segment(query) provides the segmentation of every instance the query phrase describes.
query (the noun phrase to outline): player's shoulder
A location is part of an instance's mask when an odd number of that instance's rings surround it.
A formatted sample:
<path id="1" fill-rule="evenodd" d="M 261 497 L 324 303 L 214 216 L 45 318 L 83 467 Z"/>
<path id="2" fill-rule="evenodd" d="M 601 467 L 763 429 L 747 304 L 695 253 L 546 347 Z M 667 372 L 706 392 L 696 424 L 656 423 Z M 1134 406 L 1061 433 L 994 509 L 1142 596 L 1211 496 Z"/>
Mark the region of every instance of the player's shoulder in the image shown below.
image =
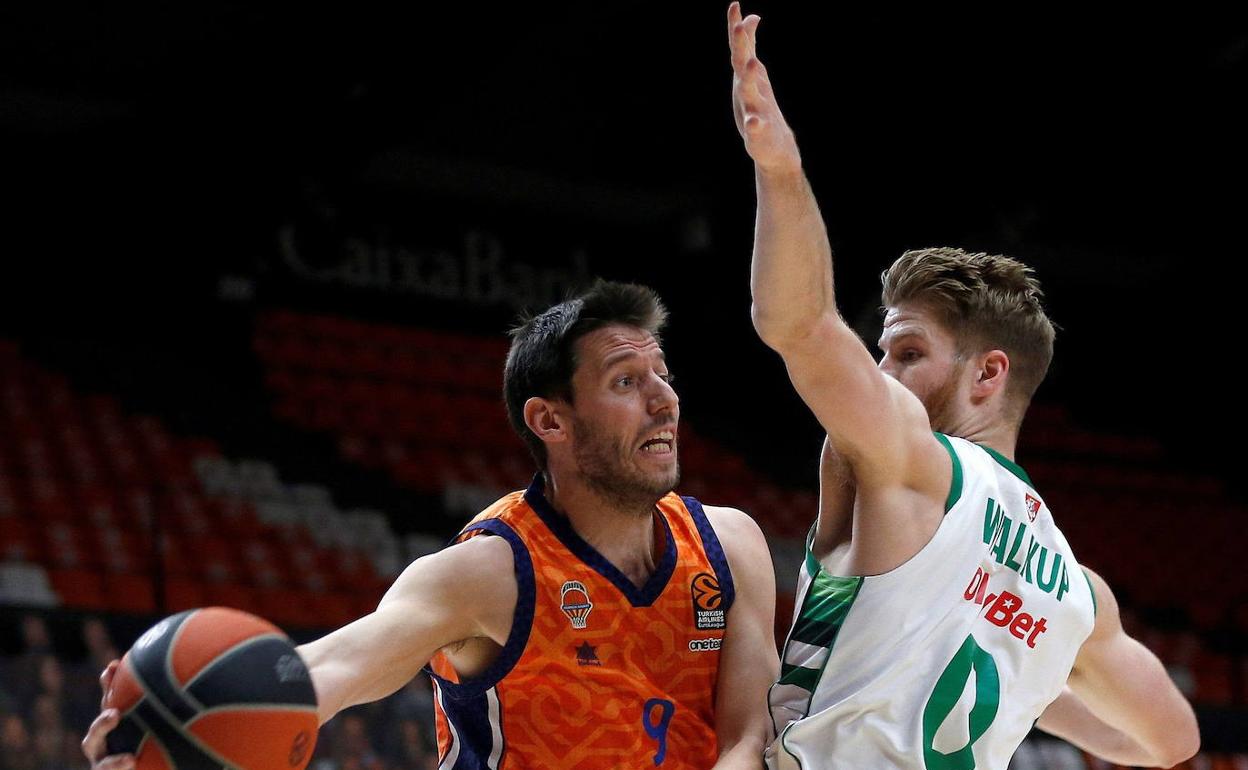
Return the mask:
<path id="1" fill-rule="evenodd" d="M 483 532 L 456 542 L 443 549 L 439 554 L 455 573 L 464 579 L 497 584 L 499 581 L 514 582 L 515 566 L 515 549 L 508 539 L 491 533 Z"/>
<path id="2" fill-rule="evenodd" d="M 719 541 L 731 558 L 734 553 L 746 556 L 750 554 L 767 553 L 766 541 L 762 531 L 755 519 L 744 511 L 733 507 L 703 504 L 703 510 Z"/>
<path id="3" fill-rule="evenodd" d="M 740 509 L 728 506 L 712 505 L 703 503 L 702 507 L 709 521 L 719 534 L 721 529 L 731 533 L 761 531 L 752 516 Z"/>
<path id="4" fill-rule="evenodd" d="M 441 550 L 418 559 L 408 566 L 395 586 L 412 584 L 426 591 L 438 586 L 459 593 L 476 589 L 514 583 L 514 555 L 510 544 L 503 537 L 481 534 L 449 545 Z"/>

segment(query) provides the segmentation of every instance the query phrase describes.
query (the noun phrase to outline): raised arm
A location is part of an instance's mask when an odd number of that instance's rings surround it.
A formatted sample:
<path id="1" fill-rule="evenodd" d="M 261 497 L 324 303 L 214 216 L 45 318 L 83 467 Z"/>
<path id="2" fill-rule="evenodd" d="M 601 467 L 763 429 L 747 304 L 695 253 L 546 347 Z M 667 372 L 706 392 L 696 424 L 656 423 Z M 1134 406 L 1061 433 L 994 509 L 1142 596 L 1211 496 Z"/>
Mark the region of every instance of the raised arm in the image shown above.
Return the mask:
<path id="1" fill-rule="evenodd" d="M 738 3 L 729 8 L 729 35 L 733 72 L 733 112 L 746 149 L 754 162 L 758 203 L 752 269 L 753 321 L 760 338 L 783 357 L 796 389 L 824 427 L 835 450 L 852 466 L 858 487 L 907 486 L 939 500 L 947 491 L 951 464 L 930 432 L 929 421 L 920 401 L 896 381 L 881 372 L 864 344 L 840 316 L 835 301 L 831 251 L 824 222 L 802 168 L 796 140 L 777 104 L 766 70 L 754 51 L 759 17 L 742 18 Z"/>
<path id="2" fill-rule="evenodd" d="M 737 597 L 727 615 L 727 626 L 720 660 L 715 707 L 715 725 L 720 754 L 714 770 L 762 770 L 764 747 L 771 739 L 767 705 L 767 690 L 779 675 L 779 662 L 774 635 L 775 597 L 775 575 L 769 550 L 761 530 L 751 517 L 736 509 L 707 506 L 705 510 L 725 551 L 733 577 Z"/>
<path id="3" fill-rule="evenodd" d="M 1117 602 L 1107 583 L 1096 574 L 1089 572 L 1098 605 L 1096 625 L 1090 637 L 1085 641 L 1068 682 L 1068 688 L 1042 715 L 1036 726 L 1109 761 L 1137 766 L 1171 767 L 1193 756 L 1199 748 L 1200 739 L 1194 713 L 1159 661 L 1147 648 L 1123 632 Z"/>

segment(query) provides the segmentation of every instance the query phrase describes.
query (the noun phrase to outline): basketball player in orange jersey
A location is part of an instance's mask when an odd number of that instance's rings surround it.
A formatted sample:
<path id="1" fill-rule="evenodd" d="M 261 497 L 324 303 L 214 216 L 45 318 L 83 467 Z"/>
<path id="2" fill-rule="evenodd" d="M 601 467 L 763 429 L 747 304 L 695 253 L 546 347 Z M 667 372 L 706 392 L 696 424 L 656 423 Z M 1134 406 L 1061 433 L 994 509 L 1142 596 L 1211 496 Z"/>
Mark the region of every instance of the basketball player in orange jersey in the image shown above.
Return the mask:
<path id="1" fill-rule="evenodd" d="M 640 286 L 600 282 L 585 294 L 529 319 L 514 331 L 503 379 L 509 418 L 534 455 L 540 470 L 527 490 L 506 495 L 471 521 L 451 547 L 410 564 L 371 614 L 299 649 L 313 676 L 322 723 L 344 708 L 387 697 L 429 664 L 435 686 L 440 768 L 759 768 L 769 733 L 765 693 L 779 671 L 773 633 L 775 586 L 769 550 L 755 522 L 743 512 L 676 496 L 679 402 L 658 337 L 667 313 L 654 293 Z M 98 770 L 125 770 L 134 764 L 129 755 L 100 758 L 117 714 L 108 711 L 95 720 L 83 748 Z"/>
<path id="2" fill-rule="evenodd" d="M 1022 419 L 1052 357 L 1053 328 L 1041 305 L 1039 284 L 1026 266 L 1007 257 L 944 248 L 905 252 L 884 275 L 884 319 L 879 366 L 836 309 L 830 244 L 822 217 L 802 168 L 800 154 L 754 47 L 759 17 L 744 18 L 735 2 L 728 14 L 735 121 L 755 168 L 758 205 L 752 271 L 753 319 L 760 338 L 781 355 L 795 388 L 827 432 L 821 467 L 821 500 L 799 582 L 798 611 L 783 656 L 782 676 L 768 695 L 778 737 L 766 754 L 770 768 L 879 767 L 948 770 L 1003 768 L 1033 725 L 1121 764 L 1169 767 L 1196 754 L 1199 738 L 1194 714 L 1153 653 L 1124 633 L 1112 591 L 1098 575 L 1082 571 L 1030 477 L 1012 460 Z"/>

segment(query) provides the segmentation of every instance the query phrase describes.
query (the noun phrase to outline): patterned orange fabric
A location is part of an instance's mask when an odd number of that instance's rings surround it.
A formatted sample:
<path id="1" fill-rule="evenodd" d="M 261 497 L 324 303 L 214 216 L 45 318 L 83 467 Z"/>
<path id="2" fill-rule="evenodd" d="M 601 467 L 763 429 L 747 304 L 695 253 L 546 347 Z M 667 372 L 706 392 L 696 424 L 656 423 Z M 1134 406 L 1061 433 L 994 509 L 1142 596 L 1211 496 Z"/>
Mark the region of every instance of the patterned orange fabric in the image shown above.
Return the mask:
<path id="1" fill-rule="evenodd" d="M 459 682 L 448 660 L 440 652 L 431 663 L 437 691 L 437 729 L 441 767 L 540 768 L 707 768 L 718 756 L 713 714 L 721 641 L 734 587 L 722 551 L 699 503 L 670 493 L 659 502 L 655 516 L 656 534 L 664 545 L 654 574 L 642 588 L 634 585 L 582 540 L 542 497 L 540 477 L 527 492 L 508 495 L 477 516 L 461 535 L 461 539 L 487 533 L 508 537 L 516 557 L 520 596 L 510 639 L 496 665 L 478 678 Z"/>

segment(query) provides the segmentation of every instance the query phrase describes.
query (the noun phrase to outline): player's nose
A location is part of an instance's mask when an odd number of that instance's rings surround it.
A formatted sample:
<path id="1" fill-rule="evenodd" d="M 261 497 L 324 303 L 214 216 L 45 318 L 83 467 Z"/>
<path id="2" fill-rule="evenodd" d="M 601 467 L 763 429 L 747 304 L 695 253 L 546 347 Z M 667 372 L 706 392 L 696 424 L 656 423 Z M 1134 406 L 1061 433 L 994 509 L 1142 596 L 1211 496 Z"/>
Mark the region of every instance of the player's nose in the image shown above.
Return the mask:
<path id="1" fill-rule="evenodd" d="M 656 413 L 664 409 L 677 409 L 680 398 L 670 383 L 662 378 L 655 376 L 653 380 L 653 384 L 649 399 L 650 412 Z"/>

